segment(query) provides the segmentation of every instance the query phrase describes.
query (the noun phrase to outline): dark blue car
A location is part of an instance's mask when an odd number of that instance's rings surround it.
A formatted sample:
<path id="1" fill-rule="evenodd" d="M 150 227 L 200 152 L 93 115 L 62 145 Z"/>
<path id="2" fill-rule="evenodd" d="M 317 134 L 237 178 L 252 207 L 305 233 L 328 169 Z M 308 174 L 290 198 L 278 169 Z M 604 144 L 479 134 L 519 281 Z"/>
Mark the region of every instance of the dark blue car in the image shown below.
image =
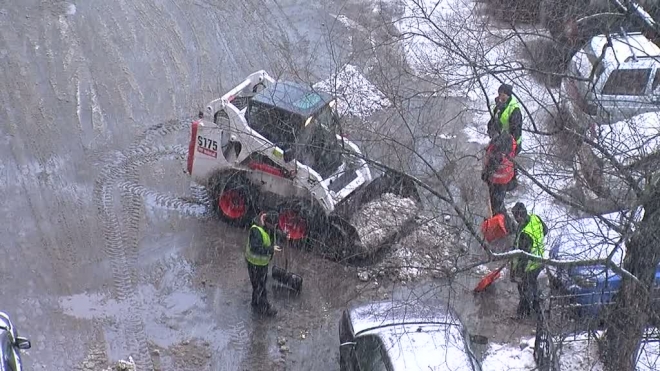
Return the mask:
<path id="1" fill-rule="evenodd" d="M 620 288 L 622 280 L 621 276 L 602 265 L 590 266 L 573 267 L 557 270 L 557 274 L 551 278 L 553 287 L 558 293 L 569 296 L 573 304 L 577 304 L 576 308 L 580 316 L 584 316 L 595 317 L 599 314 L 603 304 L 609 304 L 613 302 L 613 298 Z M 660 288 L 660 265 L 656 268 L 655 279 L 657 288 Z"/>
<path id="2" fill-rule="evenodd" d="M 592 266 L 548 267 L 547 271 L 551 287 L 551 295 L 556 299 L 561 296 L 575 306 L 577 315 L 583 317 L 597 317 L 605 304 L 610 304 L 621 285 L 622 277 L 602 264 Z M 560 260 L 595 259 L 607 257 L 615 248 L 612 261 L 622 263 L 624 247 L 613 245 L 618 236 L 597 220 L 592 218 L 584 218 L 566 225 L 554 231 L 556 238 L 550 242 L 549 258 Z M 660 264 L 656 269 L 655 280 L 658 289 L 660 287 Z M 615 218 L 619 213 L 603 216 L 609 218 Z"/>

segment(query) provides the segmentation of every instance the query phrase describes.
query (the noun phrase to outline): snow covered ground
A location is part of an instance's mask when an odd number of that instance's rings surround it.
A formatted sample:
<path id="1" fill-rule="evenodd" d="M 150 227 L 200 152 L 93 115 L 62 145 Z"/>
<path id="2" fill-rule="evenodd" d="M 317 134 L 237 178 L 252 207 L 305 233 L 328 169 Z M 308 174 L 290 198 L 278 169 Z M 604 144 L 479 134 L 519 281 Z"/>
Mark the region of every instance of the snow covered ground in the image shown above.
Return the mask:
<path id="1" fill-rule="evenodd" d="M 501 344 L 490 344 L 482 363 L 483 371 L 522 371 L 535 370 L 537 366 L 534 361 L 533 354 L 535 339 L 531 338 L 522 338 L 519 345 Z M 581 371 L 585 370 L 596 371 L 604 371 L 604 366 L 598 356 L 597 338 L 590 338 L 584 333 L 566 338 L 561 344 L 559 352 L 559 365 L 561 371 Z M 660 347 L 657 342 L 649 342 L 642 345 L 637 364 L 637 371 L 651 371 L 660 369 Z M 600 332 L 597 336 L 603 336 Z"/>
<path id="2" fill-rule="evenodd" d="M 361 278 L 367 277 L 388 278 L 393 281 L 400 282 L 414 281 L 426 277 L 443 277 L 450 273 L 455 272 L 458 258 L 466 254 L 467 248 L 463 242 L 453 233 L 449 230 L 444 222 L 431 216 L 425 217 L 419 216 L 417 220 L 419 226 L 411 233 L 397 242 L 387 253 L 383 260 L 366 271 L 367 275 L 361 271 Z"/>
<path id="3" fill-rule="evenodd" d="M 446 82 L 443 93 L 467 98 L 472 101 L 471 108 L 474 113 L 474 125 L 463 129 L 470 141 L 482 144 L 489 142 L 484 131 L 489 115 L 485 100 L 492 104 L 498 88 L 503 83 L 511 84 L 514 88 L 514 92 L 534 120 L 540 122 L 546 112 L 546 107 L 553 105 L 553 96 L 558 95 L 558 89 L 549 89 L 533 79 L 529 71 L 524 68 L 530 62 L 521 60 L 520 53 L 526 49 L 526 42 L 542 38 L 538 30 L 522 28 L 516 31 L 492 27 L 478 12 L 480 5 L 471 0 L 406 0 L 404 6 L 405 14 L 396 24 L 399 30 L 407 39 L 405 48 L 408 61 L 420 75 L 441 76 Z"/>
<path id="4" fill-rule="evenodd" d="M 537 29 L 523 29 L 515 30 L 496 28 L 484 21 L 478 9 L 481 5 L 471 0 L 406 0 L 404 17 L 395 24 L 406 38 L 405 46 L 408 62 L 421 75 L 441 76 L 446 83 L 443 93 L 469 98 L 475 121 L 463 130 L 469 141 L 481 144 L 489 142 L 484 130 L 489 119 L 486 98 L 491 105 L 501 82 L 513 85 L 514 93 L 523 104 L 524 125 L 530 130 L 531 122 L 541 126 L 545 123 L 548 113 L 554 112 L 554 101 L 559 95 L 559 89 L 551 89 L 536 81 L 525 67 L 531 64 L 524 60 L 520 51 L 526 48 L 525 42 L 540 38 Z M 524 190 L 506 201 L 509 209 L 518 201 L 525 202 L 529 211 L 541 216 L 551 230 L 547 243 L 551 246 L 562 246 L 563 258 L 587 258 L 603 257 L 613 249 L 619 236 L 607 227 L 603 222 L 593 218 L 580 218 L 568 212 L 565 206 L 557 204 L 552 196 L 528 179 L 520 177 Z M 533 358 L 533 339 L 523 339 L 522 345 L 492 344 L 484 363 L 484 370 L 531 370 L 536 368 Z M 594 342 L 579 341 L 568 343 L 563 347 L 561 357 L 562 370 L 603 370 L 603 365 L 599 363 Z M 554 192 L 565 189 L 574 183 L 571 169 L 558 169 L 557 164 L 536 158 L 527 168 L 543 185 Z M 551 144 L 546 138 L 525 133 L 523 149 L 527 151 L 541 152 Z M 660 353 L 656 344 L 647 344 L 651 349 L 641 353 L 638 370 L 658 369 L 652 365 Z M 621 214 L 614 213 L 603 217 L 615 221 Z M 618 253 L 617 260 L 624 254 Z"/>
<path id="5" fill-rule="evenodd" d="M 359 117 L 366 117 L 376 111 L 389 107 L 391 103 L 377 87 L 361 74 L 357 67 L 350 64 L 346 64 L 335 73 L 328 78 L 315 84 L 314 88 L 337 96 L 339 101 L 337 107 L 339 114 L 344 115 L 348 114 Z"/>

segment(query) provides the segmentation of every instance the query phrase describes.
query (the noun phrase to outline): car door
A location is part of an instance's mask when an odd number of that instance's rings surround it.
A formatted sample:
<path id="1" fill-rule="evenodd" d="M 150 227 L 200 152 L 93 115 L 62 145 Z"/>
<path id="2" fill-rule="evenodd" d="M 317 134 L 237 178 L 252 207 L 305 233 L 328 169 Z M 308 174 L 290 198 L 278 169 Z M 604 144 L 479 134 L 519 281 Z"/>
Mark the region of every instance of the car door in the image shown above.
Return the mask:
<path id="1" fill-rule="evenodd" d="M 348 311 L 344 310 L 339 322 L 340 360 L 340 369 L 343 371 L 353 371 L 355 368 L 355 350 L 353 342 L 354 340 L 354 333 L 353 328 Z"/>
<path id="2" fill-rule="evenodd" d="M 651 99 L 651 80 L 653 68 L 647 64 L 647 65 L 634 68 L 622 68 L 611 70 L 610 74 L 604 74 L 601 79 L 597 84 L 596 89 L 599 103 L 604 111 L 602 116 L 606 119 L 609 115 L 610 124 L 638 114 L 651 111 L 655 105 Z"/>
<path id="3" fill-rule="evenodd" d="M 2 358 L 3 365 L 5 370 L 10 371 L 20 371 L 17 367 L 16 357 L 14 352 L 13 340 L 11 336 L 8 332 L 3 335 L 7 337 L 1 342 L 2 346 Z"/>
<path id="4" fill-rule="evenodd" d="M 389 371 L 387 365 L 387 355 L 383 343 L 379 337 L 375 335 L 367 335 L 356 338 L 355 355 L 357 362 L 357 370 L 362 371 Z"/>

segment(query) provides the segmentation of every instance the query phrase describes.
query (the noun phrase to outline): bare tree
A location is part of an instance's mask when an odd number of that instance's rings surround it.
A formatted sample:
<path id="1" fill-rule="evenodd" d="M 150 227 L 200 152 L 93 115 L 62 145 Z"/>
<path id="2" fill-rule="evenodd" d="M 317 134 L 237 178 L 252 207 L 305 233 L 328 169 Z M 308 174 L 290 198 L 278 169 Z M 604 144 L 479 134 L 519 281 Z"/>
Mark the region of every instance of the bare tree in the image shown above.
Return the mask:
<path id="1" fill-rule="evenodd" d="M 433 198 L 440 200 L 439 208 L 456 216 L 462 222 L 460 227 L 482 245 L 488 260 L 503 260 L 525 255 L 532 259 L 539 259 L 517 250 L 497 252 L 481 240 L 474 217 L 484 214 L 484 194 L 475 171 L 478 146 L 450 140 L 462 136 L 463 127 L 456 127 L 458 119 L 478 130 L 485 127 L 494 87 L 503 82 L 512 83 L 525 113 L 525 152 L 516 161 L 530 193 L 536 192 L 536 201 L 561 205 L 562 223 L 567 225 L 584 216 L 594 217 L 608 229 L 618 232 L 615 238 L 605 232 L 602 236 L 616 250 L 626 245 L 626 256 L 622 265 L 613 260 L 614 253 L 596 260 L 574 259 L 570 260 L 540 259 L 549 266 L 604 264 L 623 277 L 623 285 L 607 320 L 607 334 L 602 356 L 611 370 L 633 370 L 640 339 L 650 317 L 650 294 L 660 256 L 658 241 L 660 186 L 657 181 L 658 158 L 655 137 L 647 132 L 633 132 L 632 137 L 624 137 L 613 129 L 607 138 L 583 127 L 589 123 L 574 122 L 567 114 L 562 102 L 585 97 L 569 97 L 552 82 L 586 82 L 593 89 L 594 75 L 606 49 L 583 77 L 566 70 L 562 60 L 552 60 L 538 50 L 554 47 L 550 37 L 543 31 L 530 26 L 497 25 L 497 21 L 485 22 L 475 6 L 469 11 L 430 6 L 420 0 L 410 1 L 396 22 L 401 33 L 390 33 L 391 40 L 373 40 L 371 31 L 366 38 L 373 48 L 370 76 L 381 77 L 380 89 L 391 104 L 387 113 L 377 117 L 380 121 L 356 125 L 349 129 L 388 149 L 387 155 L 378 152 L 374 165 L 398 171 L 411 177 Z M 392 40 L 403 42 L 407 49 L 405 64 L 393 64 L 383 50 L 392 50 Z M 467 103 L 451 113 L 437 107 L 456 103 L 457 97 L 471 97 L 476 104 Z M 613 221 L 602 214 L 621 210 L 623 216 Z M 540 75 L 546 86 L 531 82 Z M 377 25 L 391 31 L 392 23 L 383 18 L 387 26 Z M 416 81 L 414 85 L 402 86 L 403 80 Z"/>

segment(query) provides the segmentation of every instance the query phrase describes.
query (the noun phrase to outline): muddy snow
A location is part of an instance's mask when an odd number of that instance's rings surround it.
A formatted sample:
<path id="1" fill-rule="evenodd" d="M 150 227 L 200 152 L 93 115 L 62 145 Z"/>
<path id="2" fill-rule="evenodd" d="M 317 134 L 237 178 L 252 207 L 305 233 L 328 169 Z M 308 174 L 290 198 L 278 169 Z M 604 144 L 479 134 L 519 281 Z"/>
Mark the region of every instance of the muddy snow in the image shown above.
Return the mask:
<path id="1" fill-rule="evenodd" d="M 455 271 L 458 258 L 467 254 L 467 248 L 454 233 L 450 232 L 446 225 L 442 221 L 435 219 L 429 220 L 420 220 L 421 225 L 415 229 L 412 233 L 396 243 L 383 261 L 371 271 L 379 275 L 384 275 L 399 281 L 410 281 L 426 276 L 443 277 Z"/>
<path id="2" fill-rule="evenodd" d="M 420 209 L 412 199 L 400 197 L 391 193 L 386 193 L 377 199 L 366 204 L 352 217 L 350 222 L 356 228 L 361 239 L 362 244 L 365 253 L 369 253 L 383 244 L 389 238 L 398 231 L 409 221 L 413 219 Z"/>

